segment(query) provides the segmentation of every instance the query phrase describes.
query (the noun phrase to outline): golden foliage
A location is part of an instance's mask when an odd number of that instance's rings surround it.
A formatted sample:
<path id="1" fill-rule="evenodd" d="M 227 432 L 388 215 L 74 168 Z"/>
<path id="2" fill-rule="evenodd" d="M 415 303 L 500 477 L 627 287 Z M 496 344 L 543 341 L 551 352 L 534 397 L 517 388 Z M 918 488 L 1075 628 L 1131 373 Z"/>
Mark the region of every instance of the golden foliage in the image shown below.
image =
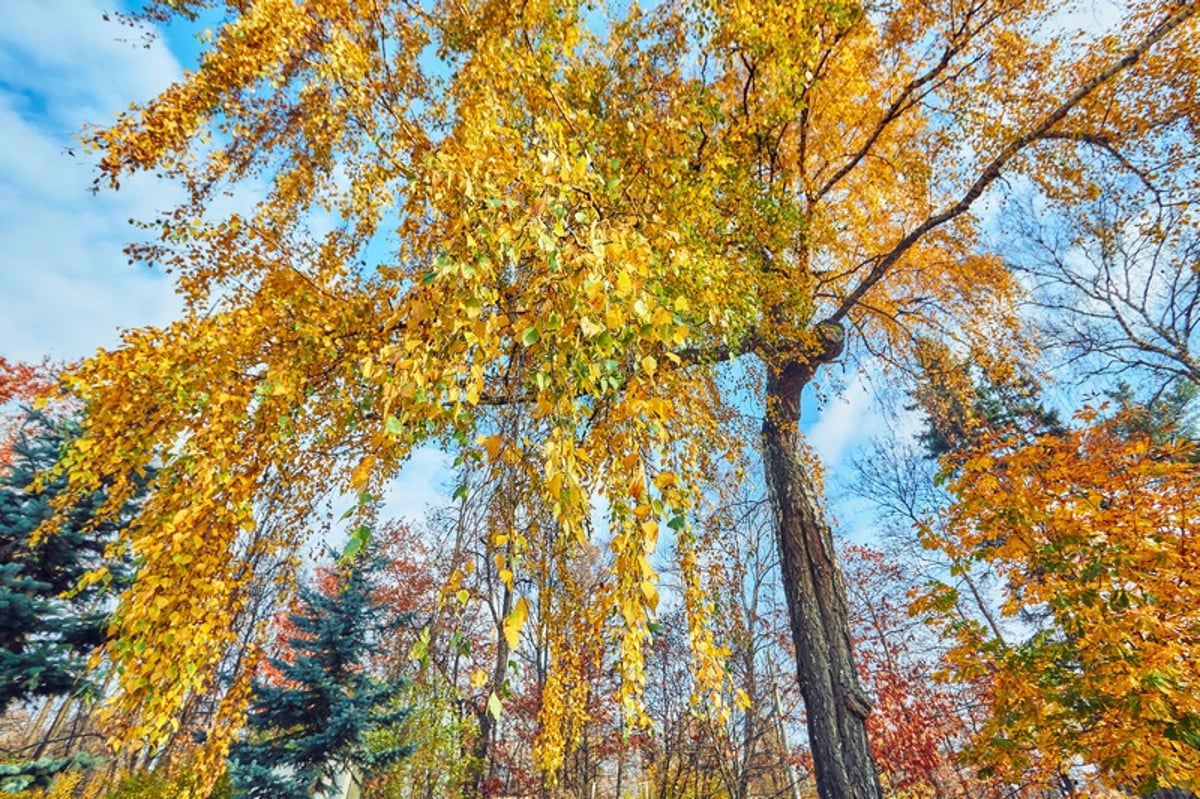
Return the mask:
<path id="1" fill-rule="evenodd" d="M 954 615 L 954 590 L 944 585 L 928 592 L 915 606 L 938 620 L 952 642 L 950 675 L 961 682 L 984 681 L 992 713 L 976 736 L 971 758 L 1007 781 L 1054 780 L 1080 762 L 1096 765 L 1111 787 L 1195 787 L 1200 767 L 1200 646 L 1199 581 L 1192 566 L 1200 543 L 1200 521 L 1193 498 L 1200 471 L 1192 444 L 1185 442 L 1154 443 L 1143 434 L 1130 433 L 1124 417 L 1102 419 L 1088 411 L 1080 416 L 1082 426 L 1061 437 L 1045 436 L 1013 446 L 992 440 L 965 458 L 949 487 L 956 499 L 939 525 L 924 532 L 924 544 L 949 554 L 960 570 L 972 562 L 984 564 L 1003 581 L 1001 615 L 1013 625 L 1007 632 Z"/>
<path id="2" fill-rule="evenodd" d="M 591 534 L 593 503 L 607 504 L 614 575 L 605 615 L 618 621 L 625 695 L 633 718 L 657 592 L 651 559 L 663 524 L 679 537 L 703 696 L 715 696 L 722 650 L 704 635 L 705 587 L 689 565 L 688 522 L 713 463 L 737 450 L 723 423 L 731 409 L 717 363 L 754 354 L 771 370 L 812 363 L 828 342 L 817 322 L 852 326 L 868 350 L 904 361 L 919 330 L 1003 357 L 1015 337 L 1015 285 L 999 259 L 980 252 L 970 206 L 1003 170 L 1036 167 L 1025 151 L 1059 125 L 1095 122 L 1097 93 L 1131 64 L 1117 57 L 1189 28 L 1194 3 L 1164 16 L 1139 4 L 1118 44 L 1099 38 L 1066 57 L 1045 30 L 1045 0 L 897 2 L 883 14 L 856 2 L 696 2 L 610 6 L 543 0 L 357 3 L 350 0 L 259 0 L 229 4 L 196 72 L 86 138 L 101 157 L 102 184 L 148 169 L 183 182 L 189 199 L 148 226 L 158 236 L 130 248 L 130 255 L 173 271 L 187 303 L 185 318 L 163 330 L 142 329 L 75 370 L 67 380 L 90 409 L 83 433 L 64 462 L 76 496 L 106 484 L 114 510 L 133 494 L 131 475 L 156 465 L 155 492 L 124 536 L 142 567 L 118 614 L 108 655 L 118 664 L 122 690 L 113 705 L 114 745 L 162 745 L 186 696 L 206 690 L 222 650 L 237 643 L 226 622 L 254 576 L 242 551 L 262 516 L 255 503 L 269 497 L 279 530 L 299 530 L 330 486 L 378 496 L 416 447 L 442 444 L 479 469 L 509 464 L 552 517 L 558 548 L 513 540 L 531 558 L 574 557 Z M 495 407 L 517 407 L 525 421 L 518 435 L 496 426 Z M 190 15 L 202 2 L 153 3 L 148 16 Z M 252 546 L 289 552 L 293 536 L 257 538 Z M 223 193 L 238 189 L 254 205 L 224 212 Z M 513 612 L 502 631 L 516 640 L 526 614 Z M 568 646 L 559 643 L 552 668 L 568 668 Z M 226 702 L 231 719 L 242 687 Z"/>

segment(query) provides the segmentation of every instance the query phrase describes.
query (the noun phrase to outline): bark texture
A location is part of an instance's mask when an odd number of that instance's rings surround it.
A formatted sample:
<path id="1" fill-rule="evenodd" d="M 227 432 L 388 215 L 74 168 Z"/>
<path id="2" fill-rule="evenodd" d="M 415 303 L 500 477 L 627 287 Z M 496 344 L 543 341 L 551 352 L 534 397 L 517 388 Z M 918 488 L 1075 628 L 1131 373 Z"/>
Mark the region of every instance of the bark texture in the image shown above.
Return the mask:
<path id="1" fill-rule="evenodd" d="M 854 663 L 845 588 L 835 557 L 832 535 L 821 508 L 821 498 L 809 466 L 800 450 L 800 395 L 818 366 L 840 355 L 843 340 L 839 326 L 817 326 L 820 341 L 813 352 L 768 359 L 767 411 L 762 429 L 766 477 L 772 503 L 793 640 L 796 650 L 799 685 L 805 702 L 810 744 L 813 753 L 818 794 L 823 799 L 879 799 L 882 793 L 868 740 L 866 722 L 872 704 L 861 688 Z"/>

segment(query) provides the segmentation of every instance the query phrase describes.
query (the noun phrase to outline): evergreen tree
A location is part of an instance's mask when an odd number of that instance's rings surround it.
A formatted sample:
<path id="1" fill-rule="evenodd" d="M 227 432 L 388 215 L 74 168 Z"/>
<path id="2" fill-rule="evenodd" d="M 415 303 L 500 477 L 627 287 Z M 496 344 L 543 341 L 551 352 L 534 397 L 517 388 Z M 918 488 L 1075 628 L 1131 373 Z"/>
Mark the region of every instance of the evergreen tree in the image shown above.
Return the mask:
<path id="1" fill-rule="evenodd" d="M 370 550 L 354 559 L 343 559 L 333 572 L 334 585 L 326 592 L 302 585 L 295 610 L 288 615 L 288 625 L 297 632 L 286 640 L 291 656 L 270 658 L 269 663 L 280 679 L 272 683 L 257 681 L 248 724 L 249 738 L 232 748 L 230 768 L 235 796 L 253 799 L 297 799 L 329 794 L 338 774 L 348 772 L 356 778 L 369 776 L 408 753 L 408 747 L 388 747 L 376 751 L 367 742 L 370 732 L 400 723 L 409 710 L 397 706 L 398 696 L 405 686 L 403 682 L 387 682 L 372 676 L 368 660 L 380 650 L 382 632 L 395 623 L 376 597 L 375 579 L 384 562 Z"/>
<path id="2" fill-rule="evenodd" d="M 37 412 L 30 415 L 34 433 L 22 435 L 15 444 L 12 461 L 0 475 L 0 711 L 6 710 L 13 701 L 82 692 L 91 687 L 84 675 L 84 657 L 103 641 L 107 620 L 102 594 L 127 579 L 126 568 L 111 562 L 115 583 L 96 586 L 68 595 L 86 572 L 103 565 L 106 546 L 115 538 L 120 523 L 92 523 L 92 515 L 105 498 L 99 493 L 72 508 L 66 524 L 34 545 L 32 535 L 52 514 L 53 499 L 64 486 L 65 478 L 57 478 L 38 491 L 34 482 L 56 462 L 63 444 L 77 433 L 78 424 L 70 420 L 56 422 Z"/>
<path id="3" fill-rule="evenodd" d="M 1200 434 L 1198 430 L 1195 405 L 1200 386 L 1188 380 L 1177 380 L 1157 393 L 1145 399 L 1139 399 L 1135 390 L 1129 383 L 1122 381 L 1112 390 L 1105 392 L 1106 397 L 1114 405 L 1119 418 L 1117 429 L 1126 437 L 1145 436 L 1158 445 L 1173 439 L 1187 439 L 1195 441 Z"/>
<path id="4" fill-rule="evenodd" d="M 53 499 L 65 486 L 65 477 L 49 481 L 39 489 L 36 482 L 55 464 L 64 444 L 78 434 L 79 424 L 72 419 L 54 420 L 39 412 L 31 412 L 12 450 L 12 460 L 0 468 L 0 712 L 6 711 L 13 703 L 57 696 L 80 696 L 95 688 L 86 671 L 86 656 L 104 640 L 108 617 L 103 593 L 118 588 L 128 580 L 128 566 L 105 558 L 105 549 L 119 531 L 120 522 L 94 523 L 94 512 L 106 497 L 99 493 L 74 506 L 63 526 L 34 543 L 33 534 L 53 514 Z M 68 758 L 42 756 L 34 762 L 11 762 L 0 765 L 0 784 L 9 788 L 43 785 L 57 773 L 73 764 L 85 765 L 91 760 L 81 752 Z M 115 580 L 71 593 L 85 573 L 107 563 Z"/>
<path id="5" fill-rule="evenodd" d="M 971 358 L 957 355 L 942 343 L 925 340 L 919 348 L 917 385 L 911 394 L 914 403 L 909 409 L 921 411 L 926 425 L 917 437 L 930 457 L 937 458 L 978 445 L 987 434 L 1006 431 L 1030 438 L 1045 434 L 1059 435 L 1066 431 L 1057 412 L 1045 406 L 1041 399 L 1042 387 L 1032 376 L 1016 372 L 993 376 Z"/>

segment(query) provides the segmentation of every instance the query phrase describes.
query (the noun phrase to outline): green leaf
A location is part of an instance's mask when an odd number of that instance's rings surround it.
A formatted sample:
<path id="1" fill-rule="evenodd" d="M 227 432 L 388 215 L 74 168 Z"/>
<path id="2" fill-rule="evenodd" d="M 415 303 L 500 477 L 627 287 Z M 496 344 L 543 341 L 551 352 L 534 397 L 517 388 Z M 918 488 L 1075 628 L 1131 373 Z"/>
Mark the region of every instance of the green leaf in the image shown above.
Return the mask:
<path id="1" fill-rule="evenodd" d="M 372 533 L 371 528 L 366 525 L 360 525 L 351 532 L 346 546 L 341 557 L 342 560 L 349 560 L 354 558 L 366 547 L 370 540 Z"/>
<path id="2" fill-rule="evenodd" d="M 400 435 L 403 431 L 403 424 L 397 417 L 389 415 L 386 420 L 385 425 L 386 432 L 393 435 Z"/>
<path id="3" fill-rule="evenodd" d="M 526 328 L 521 337 L 522 343 L 526 346 L 530 346 L 538 342 L 540 338 L 539 333 L 536 327 L 531 326 Z"/>

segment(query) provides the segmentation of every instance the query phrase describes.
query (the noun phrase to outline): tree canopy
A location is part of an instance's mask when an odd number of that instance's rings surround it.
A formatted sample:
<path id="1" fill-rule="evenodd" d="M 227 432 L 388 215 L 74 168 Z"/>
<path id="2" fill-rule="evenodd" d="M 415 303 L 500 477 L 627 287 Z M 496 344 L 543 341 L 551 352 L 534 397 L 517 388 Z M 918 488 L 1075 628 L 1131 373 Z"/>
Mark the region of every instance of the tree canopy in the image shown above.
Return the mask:
<path id="1" fill-rule="evenodd" d="M 949 554 L 957 575 L 982 562 L 1002 579 L 1000 616 L 982 621 L 957 612 L 959 589 L 938 581 L 915 604 L 952 640 L 948 671 L 957 681 L 985 683 L 992 713 L 974 736 L 971 760 L 1007 782 L 1066 779 L 1077 759 L 1097 766 L 1109 782 L 1146 792 L 1170 786 L 1195 787 L 1200 761 L 1200 707 L 1196 703 L 1194 658 L 1200 627 L 1195 611 L 1196 579 L 1183 564 L 1191 561 L 1197 542 L 1194 496 L 1197 474 L 1193 442 L 1166 435 L 1155 442 L 1129 410 L 1105 419 L 1092 409 L 1081 413 L 1078 430 L 1015 440 L 1002 434 L 956 454 L 951 490 L 955 499 L 939 520 L 922 531 L 923 544 Z"/>
<path id="2" fill-rule="evenodd" d="M 266 495 L 299 527 L 329 485 L 377 496 L 418 446 L 441 445 L 478 470 L 506 473 L 520 487 L 530 523 L 489 530 L 498 558 L 542 562 L 568 602 L 581 600 L 569 567 L 593 533 L 593 507 L 605 506 L 613 572 L 605 610 L 619 619 L 622 690 L 634 719 L 657 592 L 650 559 L 666 527 L 680 563 L 701 695 L 716 699 L 723 657 L 702 619 L 711 606 L 697 568 L 692 524 L 707 480 L 738 447 L 725 422 L 749 403 L 763 420 L 764 461 L 822 796 L 878 795 L 864 724 L 871 707 L 854 670 L 845 599 L 813 462 L 800 454 L 800 395 L 822 365 L 844 356 L 908 365 L 925 336 L 945 341 L 1000 376 L 1022 352 L 1014 304 L 1019 288 L 1001 258 L 983 248 L 973 206 L 999 178 L 1021 176 L 1055 198 L 1089 190 L 1092 149 L 1119 149 L 1135 166 L 1150 136 L 1192 141 L 1198 128 L 1195 2 L 1128 1 L 1104 31 L 1073 28 L 1061 5 L 1043 0 L 662 3 L 658 6 L 495 0 L 436 3 L 268 0 L 219 4 L 163 0 L 145 12 L 162 19 L 219 6 L 222 16 L 194 73 L 85 137 L 100 156 L 100 186 L 151 170 L 183 182 L 188 199 L 154 221 L 130 255 L 174 272 L 187 307 L 174 325 L 128 332 L 123 346 L 84 362 L 68 379 L 90 410 L 65 462 L 73 493 L 109 486 L 111 511 L 133 495 L 132 475 L 158 464 L 155 492 L 124 535 L 142 568 L 120 611 L 110 655 L 122 665 L 122 740 L 162 742 L 185 695 L 205 684 L 215 654 L 235 640 L 223 621 L 251 575 L 234 553 L 260 520 L 254 503 Z M 529 609 L 517 598 L 503 629 L 517 636 Z"/>

